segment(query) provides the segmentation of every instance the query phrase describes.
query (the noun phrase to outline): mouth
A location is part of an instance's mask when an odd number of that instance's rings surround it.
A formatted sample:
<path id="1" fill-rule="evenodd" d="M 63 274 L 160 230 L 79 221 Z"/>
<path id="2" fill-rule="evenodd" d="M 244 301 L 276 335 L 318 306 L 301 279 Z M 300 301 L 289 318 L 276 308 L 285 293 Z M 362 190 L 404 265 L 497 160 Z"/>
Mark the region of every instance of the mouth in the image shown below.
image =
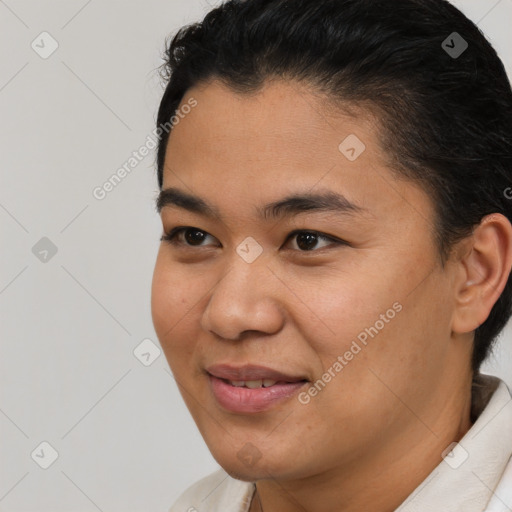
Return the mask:
<path id="1" fill-rule="evenodd" d="M 308 379 L 303 375 L 298 375 L 288 374 L 269 367 L 257 365 L 233 366 L 226 364 L 218 364 L 207 367 L 206 370 L 212 376 L 232 382 L 255 382 L 262 381 L 287 382 L 292 383 Z"/>
<path id="2" fill-rule="evenodd" d="M 240 367 L 225 365 L 215 365 L 206 369 L 210 382 L 211 390 L 216 401 L 222 408 L 230 412 L 241 413 L 257 413 L 265 411 L 290 398 L 309 382 L 305 376 L 288 374 L 268 367 L 251 365 Z"/>
<path id="3" fill-rule="evenodd" d="M 272 379 L 268 379 L 250 380 L 244 381 L 221 379 L 225 382 L 235 387 L 243 387 L 251 389 L 257 389 L 263 387 L 267 388 L 273 386 L 277 384 L 285 384 L 290 383 L 285 381 L 277 381 Z"/>

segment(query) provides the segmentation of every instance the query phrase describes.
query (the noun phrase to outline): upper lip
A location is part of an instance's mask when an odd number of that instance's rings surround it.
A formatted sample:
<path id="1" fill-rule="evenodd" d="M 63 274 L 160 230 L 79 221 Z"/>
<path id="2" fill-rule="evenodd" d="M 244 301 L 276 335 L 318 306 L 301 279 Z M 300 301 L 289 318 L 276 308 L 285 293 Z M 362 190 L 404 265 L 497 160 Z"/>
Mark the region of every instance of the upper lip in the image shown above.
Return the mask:
<path id="1" fill-rule="evenodd" d="M 271 380 L 289 382 L 296 382 L 304 380 L 308 380 L 304 376 L 290 375 L 268 367 L 257 365 L 253 365 L 235 366 L 227 364 L 216 364 L 206 368 L 206 371 L 211 375 L 218 378 L 233 381 L 246 381 L 267 379 Z"/>

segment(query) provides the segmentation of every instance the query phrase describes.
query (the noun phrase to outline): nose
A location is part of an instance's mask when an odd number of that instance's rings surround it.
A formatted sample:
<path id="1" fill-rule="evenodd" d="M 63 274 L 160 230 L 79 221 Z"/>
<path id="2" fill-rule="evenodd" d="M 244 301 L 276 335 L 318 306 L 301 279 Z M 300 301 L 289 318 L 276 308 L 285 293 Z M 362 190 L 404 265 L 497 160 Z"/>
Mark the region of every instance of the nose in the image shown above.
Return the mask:
<path id="1" fill-rule="evenodd" d="M 283 285 L 267 265 L 266 259 L 260 256 L 255 262 L 247 263 L 235 253 L 230 266 L 224 275 L 214 287 L 201 319 L 201 325 L 204 330 L 211 332 L 224 339 L 239 341 L 249 332 L 256 332 L 266 334 L 274 334 L 280 331 L 283 327 L 285 315 L 279 296 L 283 294 L 282 289 Z"/>

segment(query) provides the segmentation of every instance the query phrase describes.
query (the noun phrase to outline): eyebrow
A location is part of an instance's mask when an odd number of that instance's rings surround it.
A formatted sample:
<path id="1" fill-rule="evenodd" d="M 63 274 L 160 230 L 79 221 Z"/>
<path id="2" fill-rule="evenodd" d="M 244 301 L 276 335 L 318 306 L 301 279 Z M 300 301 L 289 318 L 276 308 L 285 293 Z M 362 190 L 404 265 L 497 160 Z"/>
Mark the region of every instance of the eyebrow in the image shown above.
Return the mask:
<path id="1" fill-rule="evenodd" d="M 301 213 L 314 211 L 347 214 L 367 213 L 367 209 L 353 203 L 341 194 L 327 190 L 315 193 L 310 192 L 293 194 L 281 199 L 256 208 L 256 215 L 265 220 L 273 219 L 275 220 L 293 216 Z M 161 191 L 156 201 L 156 207 L 159 214 L 164 207 L 177 207 L 206 217 L 222 219 L 222 216 L 218 208 L 199 197 L 188 193 L 177 188 L 171 187 Z"/>

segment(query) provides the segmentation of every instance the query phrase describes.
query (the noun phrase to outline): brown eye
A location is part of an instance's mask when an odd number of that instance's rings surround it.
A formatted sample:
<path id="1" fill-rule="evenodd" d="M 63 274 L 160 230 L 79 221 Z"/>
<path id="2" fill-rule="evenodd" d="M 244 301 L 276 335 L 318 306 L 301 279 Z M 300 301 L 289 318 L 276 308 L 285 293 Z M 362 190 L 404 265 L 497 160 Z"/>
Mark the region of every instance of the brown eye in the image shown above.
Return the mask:
<path id="1" fill-rule="evenodd" d="M 206 237 L 204 232 L 193 228 L 183 230 L 184 238 L 188 244 L 193 245 L 199 245 L 203 242 Z"/>
<path id="2" fill-rule="evenodd" d="M 295 231 L 289 235 L 288 240 L 296 238 L 296 245 L 301 253 L 302 252 L 314 251 L 316 249 L 327 247 L 330 245 L 335 244 L 339 245 L 344 243 L 326 235 L 313 231 Z M 323 246 L 318 247 L 319 241 L 330 242 Z"/>
<path id="3" fill-rule="evenodd" d="M 297 246 L 302 250 L 306 250 L 305 251 L 314 249 L 318 242 L 318 235 L 313 233 L 301 233 L 296 235 Z"/>
<path id="4" fill-rule="evenodd" d="M 193 227 L 177 227 L 166 233 L 161 237 L 161 241 L 165 241 L 175 245 L 181 245 L 193 247 L 200 247 L 204 246 L 203 241 L 210 235 L 206 232 Z"/>

